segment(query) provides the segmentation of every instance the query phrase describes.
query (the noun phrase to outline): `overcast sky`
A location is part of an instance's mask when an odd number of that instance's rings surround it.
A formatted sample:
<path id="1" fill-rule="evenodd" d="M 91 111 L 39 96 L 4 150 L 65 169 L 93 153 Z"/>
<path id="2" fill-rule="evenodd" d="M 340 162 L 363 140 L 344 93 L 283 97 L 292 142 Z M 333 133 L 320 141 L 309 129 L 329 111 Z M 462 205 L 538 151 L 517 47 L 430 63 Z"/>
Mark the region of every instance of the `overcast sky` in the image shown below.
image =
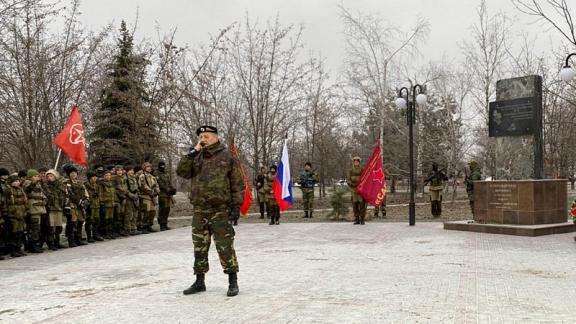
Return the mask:
<path id="1" fill-rule="evenodd" d="M 136 37 L 156 38 L 155 26 L 159 25 L 163 32 L 167 32 L 172 28 L 177 27 L 176 44 L 193 46 L 210 41 L 208 36 L 218 34 L 219 29 L 223 28 L 235 21 L 243 21 L 247 12 L 252 19 L 258 19 L 263 22 L 279 13 L 282 24 L 304 24 L 305 28 L 303 37 L 307 48 L 320 53 L 326 58 L 327 65 L 332 72 L 338 72 L 343 58 L 344 46 L 341 22 L 337 5 L 342 4 L 353 12 L 361 11 L 376 14 L 396 26 L 409 28 L 414 25 L 417 16 L 425 18 L 430 24 L 430 34 L 428 40 L 421 48 L 424 61 L 439 60 L 444 56 L 451 57 L 460 57 L 459 43 L 468 37 L 471 25 L 477 21 L 476 11 L 480 1 L 476 0 L 350 0 L 344 1 L 324 0 L 130 0 L 84 0 L 81 6 L 81 21 L 91 29 L 96 29 L 111 22 L 118 26 L 121 19 L 125 19 L 129 24 L 133 24 L 139 7 L 139 19 Z M 542 24 L 533 24 L 533 19 L 517 11 L 510 0 L 487 0 L 488 10 L 492 13 L 500 11 L 506 12 L 514 21 L 514 38 L 524 31 L 538 36 L 537 51 L 546 52 L 551 45 L 560 46 L 560 39 L 553 33 L 543 33 Z"/>

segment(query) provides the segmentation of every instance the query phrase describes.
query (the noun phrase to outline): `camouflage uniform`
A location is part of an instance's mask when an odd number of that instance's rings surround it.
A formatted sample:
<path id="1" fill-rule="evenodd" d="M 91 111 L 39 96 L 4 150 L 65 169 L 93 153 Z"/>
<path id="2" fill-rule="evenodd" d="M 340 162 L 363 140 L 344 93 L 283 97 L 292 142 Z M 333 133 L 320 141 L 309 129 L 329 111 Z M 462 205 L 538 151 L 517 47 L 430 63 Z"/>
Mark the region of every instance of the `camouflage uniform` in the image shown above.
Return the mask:
<path id="1" fill-rule="evenodd" d="M 140 188 L 140 195 L 143 211 L 144 211 L 143 228 L 144 233 L 151 232 L 156 232 L 152 228 L 156 214 L 157 197 L 160 191 L 157 180 L 155 176 L 148 172 L 144 171 L 139 177 L 138 181 Z M 150 165 L 147 162 L 143 168 L 144 169 Z"/>
<path id="2" fill-rule="evenodd" d="M 39 181 L 35 182 L 30 182 L 24 189 L 28 199 L 27 203 L 28 213 L 28 221 L 27 223 L 29 239 L 29 248 L 31 252 L 42 252 L 40 244 L 40 228 L 42 216 L 47 213 L 46 205 L 47 203 L 47 198 L 41 183 L 42 182 Z"/>
<path id="3" fill-rule="evenodd" d="M 85 187 L 88 194 L 88 202 L 86 210 L 86 221 L 85 228 L 87 235 L 88 242 L 100 241 L 104 240 L 98 231 L 100 224 L 100 198 L 102 189 L 96 177 L 95 178 L 90 172 L 88 175 L 89 180 L 84 183 L 84 187 Z"/>
<path id="4" fill-rule="evenodd" d="M 0 168 L 0 172 L 3 174 L 0 174 L 0 260 L 3 260 L 4 258 L 2 255 L 6 247 L 5 243 L 6 229 L 5 217 L 6 215 L 6 201 L 4 197 L 4 193 L 7 189 L 6 178 L 10 173 L 4 168 Z"/>
<path id="5" fill-rule="evenodd" d="M 6 217 L 8 232 L 8 246 L 13 257 L 17 257 L 25 255 L 21 250 L 24 239 L 24 234 L 26 211 L 27 198 L 25 192 L 19 185 L 13 187 L 12 183 L 19 178 L 12 176 L 8 180 L 8 184 L 9 184 L 3 192 L 4 200 L 6 203 Z"/>
<path id="6" fill-rule="evenodd" d="M 127 232 L 125 226 L 125 210 L 127 199 L 128 190 L 126 181 L 126 177 L 122 175 L 115 174 L 112 178 L 116 191 L 116 202 L 114 210 L 113 221 L 114 226 L 113 227 L 115 235 L 119 235 L 126 236 Z M 119 166 L 116 168 L 120 168 Z"/>
<path id="7" fill-rule="evenodd" d="M 469 164 L 470 170 L 470 174 L 466 176 L 465 181 L 470 207 L 471 207 L 472 215 L 474 215 L 474 181 L 480 181 L 482 177 L 481 172 L 476 161 L 471 161 Z"/>
<path id="8" fill-rule="evenodd" d="M 60 180 L 56 179 L 55 181 L 48 181 L 46 186 L 47 204 L 49 231 L 47 239 L 47 243 L 50 249 L 54 250 L 65 247 L 60 244 L 60 236 L 62 232 L 63 218 L 63 213 L 66 200 L 66 190 L 63 184 Z M 50 170 L 46 173 L 56 174 L 54 170 Z"/>
<path id="9" fill-rule="evenodd" d="M 438 217 L 441 216 L 441 205 L 442 199 L 443 181 L 448 179 L 444 173 L 440 169 L 439 171 L 436 163 L 433 163 L 432 168 L 432 174 L 425 180 L 424 185 L 430 182 L 429 193 L 430 191 L 431 208 L 431 212 L 434 217 Z"/>
<path id="10" fill-rule="evenodd" d="M 114 234 L 114 224 L 113 222 L 114 208 L 116 204 L 116 189 L 113 182 L 110 180 L 101 179 L 100 184 L 101 188 L 100 203 L 101 207 L 103 210 L 103 217 L 101 221 L 99 233 L 106 239 L 112 239 L 117 237 Z"/>
<path id="11" fill-rule="evenodd" d="M 354 190 L 358 183 L 362 170 L 362 166 L 353 166 L 349 171 L 347 181 L 348 186 L 351 188 L 351 200 L 353 207 L 353 211 L 355 219 L 354 224 L 363 224 L 365 216 L 366 208 L 366 203 L 364 199 Z"/>
<path id="12" fill-rule="evenodd" d="M 257 199 L 259 206 L 260 218 L 262 219 L 264 218 L 266 201 L 264 188 L 265 176 L 264 174 L 258 174 L 256 178 L 254 179 L 253 184 L 257 192 Z M 268 217 L 269 219 L 269 214 Z"/>
<path id="13" fill-rule="evenodd" d="M 245 188 L 238 162 L 221 143 L 217 143 L 204 147 L 199 153 L 195 152 L 182 157 L 177 168 L 177 174 L 181 177 L 191 180 L 191 189 L 190 198 L 194 208 L 192 227 L 192 237 L 194 248 L 194 274 L 203 274 L 209 270 L 208 255 L 212 234 L 214 239 L 224 273 L 236 273 L 239 269 L 235 251 L 233 245 L 235 233 L 233 227 L 228 221 L 232 210 L 238 210 L 242 202 Z"/>
<path id="14" fill-rule="evenodd" d="M 85 245 L 86 243 L 82 241 L 82 230 L 85 219 L 85 212 L 84 208 L 89 199 L 88 194 L 82 182 L 75 179 L 67 178 L 63 181 L 67 189 L 69 201 L 68 206 L 70 209 L 70 216 L 71 224 L 70 229 L 67 223 L 66 229 L 69 246 L 71 247 L 79 245 Z"/>
<path id="15" fill-rule="evenodd" d="M 269 172 L 266 176 L 263 188 L 264 188 L 268 218 L 270 218 L 270 222 L 269 225 L 274 225 L 275 223 L 279 223 L 280 215 L 280 211 L 279 206 L 274 195 L 273 186 L 275 175 Z"/>
<path id="16" fill-rule="evenodd" d="M 303 206 L 305 214 L 304 218 L 313 217 L 314 188 L 316 184 L 319 180 L 317 174 L 311 171 L 304 170 L 299 177 L 298 182 L 301 187 L 303 199 Z"/>
<path id="17" fill-rule="evenodd" d="M 168 219 L 170 212 L 171 207 L 173 203 L 173 197 L 176 193 L 176 189 L 173 187 L 168 174 L 160 168 L 161 164 L 159 164 L 159 171 L 155 174 L 157 179 L 159 190 L 160 190 L 158 200 L 159 209 L 158 214 L 158 223 L 160 227 L 160 230 L 168 230 Z"/>
<path id="18" fill-rule="evenodd" d="M 139 209 L 139 203 L 140 199 L 139 194 L 139 187 L 137 179 L 134 175 L 127 175 L 127 195 L 128 197 L 126 201 L 125 208 L 125 227 L 131 235 L 140 234 L 142 233 L 137 230 L 137 221 Z"/>

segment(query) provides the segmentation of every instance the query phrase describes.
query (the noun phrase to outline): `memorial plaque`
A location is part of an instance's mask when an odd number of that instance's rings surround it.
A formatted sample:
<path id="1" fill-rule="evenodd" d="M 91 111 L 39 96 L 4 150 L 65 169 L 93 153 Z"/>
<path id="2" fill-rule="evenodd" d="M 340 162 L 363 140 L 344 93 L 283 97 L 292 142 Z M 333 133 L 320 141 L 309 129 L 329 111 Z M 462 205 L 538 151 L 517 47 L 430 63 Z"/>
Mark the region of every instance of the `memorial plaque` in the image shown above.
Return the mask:
<path id="1" fill-rule="evenodd" d="M 495 182 L 489 183 L 488 196 L 488 202 L 489 208 L 506 209 L 518 209 L 518 183 L 510 182 Z"/>
<path id="2" fill-rule="evenodd" d="M 489 108 L 489 137 L 533 135 L 537 126 L 536 119 L 536 111 L 539 98 L 531 97 L 510 100 L 491 102 Z"/>

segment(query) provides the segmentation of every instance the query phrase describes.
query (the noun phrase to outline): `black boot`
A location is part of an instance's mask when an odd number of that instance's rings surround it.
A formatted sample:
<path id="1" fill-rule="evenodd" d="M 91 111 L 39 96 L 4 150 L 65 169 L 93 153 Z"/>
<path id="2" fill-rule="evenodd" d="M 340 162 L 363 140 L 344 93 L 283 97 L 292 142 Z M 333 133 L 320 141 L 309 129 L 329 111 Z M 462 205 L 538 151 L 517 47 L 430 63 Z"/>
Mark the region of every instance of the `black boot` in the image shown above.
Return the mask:
<path id="1" fill-rule="evenodd" d="M 265 209 L 265 203 L 259 203 L 259 209 L 260 215 L 260 219 L 264 219 Z"/>
<path id="2" fill-rule="evenodd" d="M 227 292 L 227 296 L 230 297 L 238 295 L 239 291 L 238 285 L 237 282 L 237 273 L 230 273 L 228 274 L 229 278 L 229 287 Z"/>
<path id="3" fill-rule="evenodd" d="M 305 213 L 304 218 L 309 218 L 309 213 L 306 209 Z"/>
<path id="4" fill-rule="evenodd" d="M 70 248 L 77 247 L 77 245 L 73 237 L 68 237 L 68 247 Z"/>
<path id="5" fill-rule="evenodd" d="M 361 215 L 360 218 L 360 225 L 364 225 L 365 223 L 365 215 Z"/>
<path id="6" fill-rule="evenodd" d="M 313 218 L 313 212 L 311 209 L 309 212 L 309 218 Z"/>
<path id="7" fill-rule="evenodd" d="M 204 280 L 205 278 L 205 274 L 201 273 L 203 274 L 196 274 L 196 280 L 190 287 L 183 291 L 183 294 L 186 295 L 193 294 L 201 292 L 206 291 L 206 288 Z"/>
<path id="8" fill-rule="evenodd" d="M 275 223 L 275 216 L 270 216 L 270 220 L 269 225 L 274 225 Z"/>

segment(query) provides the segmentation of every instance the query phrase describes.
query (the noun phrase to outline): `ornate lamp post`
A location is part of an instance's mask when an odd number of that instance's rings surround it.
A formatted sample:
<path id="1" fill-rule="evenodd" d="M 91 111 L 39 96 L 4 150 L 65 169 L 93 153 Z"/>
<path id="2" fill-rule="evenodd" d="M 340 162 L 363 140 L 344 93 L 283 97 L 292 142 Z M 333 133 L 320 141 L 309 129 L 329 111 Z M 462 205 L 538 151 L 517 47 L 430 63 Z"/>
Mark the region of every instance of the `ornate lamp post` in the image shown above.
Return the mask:
<path id="1" fill-rule="evenodd" d="M 414 150 L 413 127 L 415 120 L 416 103 L 420 106 L 424 107 L 426 104 L 427 98 L 421 85 L 415 84 L 411 90 L 412 100 L 409 100 L 410 93 L 410 89 L 404 87 L 399 90 L 398 97 L 395 101 L 396 106 L 401 109 L 407 109 L 407 121 L 409 128 L 409 162 L 410 174 L 409 187 L 410 191 L 409 214 L 409 226 L 415 226 L 415 195 L 416 185 L 414 173 Z"/>

